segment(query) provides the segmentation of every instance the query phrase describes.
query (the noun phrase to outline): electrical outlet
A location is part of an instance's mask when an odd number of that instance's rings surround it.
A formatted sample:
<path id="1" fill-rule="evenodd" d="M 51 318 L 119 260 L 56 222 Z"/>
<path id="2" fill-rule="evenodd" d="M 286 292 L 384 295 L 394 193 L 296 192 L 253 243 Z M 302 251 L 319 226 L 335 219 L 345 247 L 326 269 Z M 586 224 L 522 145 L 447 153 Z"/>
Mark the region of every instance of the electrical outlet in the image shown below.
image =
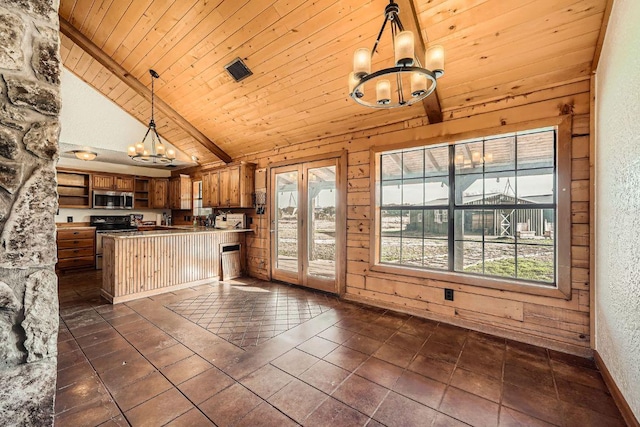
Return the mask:
<path id="1" fill-rule="evenodd" d="M 445 288 L 444 291 L 444 299 L 448 301 L 453 301 L 454 299 L 454 290 L 452 289 Z"/>

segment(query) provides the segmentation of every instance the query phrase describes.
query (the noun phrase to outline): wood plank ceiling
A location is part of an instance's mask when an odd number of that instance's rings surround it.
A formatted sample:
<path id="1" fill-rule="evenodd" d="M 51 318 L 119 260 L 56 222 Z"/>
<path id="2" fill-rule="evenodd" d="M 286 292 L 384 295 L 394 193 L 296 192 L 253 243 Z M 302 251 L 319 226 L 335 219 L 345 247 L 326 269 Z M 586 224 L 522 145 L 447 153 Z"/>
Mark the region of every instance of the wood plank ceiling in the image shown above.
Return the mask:
<path id="1" fill-rule="evenodd" d="M 346 77 L 351 69 L 353 51 L 359 47 L 371 47 L 378 32 L 387 0 L 180 0 L 61 0 L 59 14 L 137 80 L 150 87 L 149 67 L 160 73 L 155 94 L 233 158 L 328 136 L 423 117 L 426 109 L 421 105 L 392 110 L 372 110 L 357 105 L 347 97 Z M 413 0 L 424 42 L 443 44 L 446 52 L 446 74 L 437 84 L 444 121 L 456 110 L 585 79 L 590 76 L 607 0 Z M 64 66 L 146 124 L 150 115 L 150 103 L 63 35 L 61 52 Z M 181 127 L 178 122 L 156 112 L 159 134 L 188 154 L 197 156 L 202 164 L 219 160 Z M 222 67 L 237 57 L 242 58 L 254 75 L 236 84 Z M 390 63 L 392 52 L 386 36 L 374 63 L 374 70 Z"/>

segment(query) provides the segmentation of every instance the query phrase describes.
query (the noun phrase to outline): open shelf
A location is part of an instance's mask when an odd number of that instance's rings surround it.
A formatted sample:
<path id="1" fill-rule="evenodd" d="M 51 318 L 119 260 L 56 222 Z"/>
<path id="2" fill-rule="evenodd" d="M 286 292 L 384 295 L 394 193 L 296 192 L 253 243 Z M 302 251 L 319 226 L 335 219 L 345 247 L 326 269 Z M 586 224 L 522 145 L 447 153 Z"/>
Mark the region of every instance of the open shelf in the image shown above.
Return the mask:
<path id="1" fill-rule="evenodd" d="M 73 171 L 58 170 L 57 175 L 59 202 L 59 207 L 64 208 L 91 208 L 90 189 L 90 174 Z"/>
<path id="2" fill-rule="evenodd" d="M 134 208 L 150 208 L 150 203 L 149 198 L 151 186 L 151 178 L 143 177 L 136 177 L 134 185 Z"/>

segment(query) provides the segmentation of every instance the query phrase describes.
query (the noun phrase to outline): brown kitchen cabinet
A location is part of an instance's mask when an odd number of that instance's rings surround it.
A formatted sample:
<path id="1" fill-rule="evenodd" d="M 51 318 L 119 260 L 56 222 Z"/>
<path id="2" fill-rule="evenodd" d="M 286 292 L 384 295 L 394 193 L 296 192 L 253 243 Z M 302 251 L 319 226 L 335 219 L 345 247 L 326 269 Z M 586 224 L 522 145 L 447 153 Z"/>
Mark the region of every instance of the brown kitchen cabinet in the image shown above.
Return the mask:
<path id="1" fill-rule="evenodd" d="M 253 206 L 252 196 L 254 189 L 254 182 L 255 164 L 247 163 L 239 163 L 208 172 L 202 173 L 203 191 L 203 207 L 236 208 L 249 208 Z"/>
<path id="2" fill-rule="evenodd" d="M 117 176 L 116 179 L 116 190 L 121 191 L 129 192 L 133 192 L 134 190 L 134 177 L 132 176 Z"/>
<path id="3" fill-rule="evenodd" d="M 191 210 L 192 206 L 192 191 L 191 178 L 187 175 L 179 175 L 181 176 L 174 177 L 170 179 L 169 188 L 169 205 L 171 209 L 180 210 Z"/>
<path id="4" fill-rule="evenodd" d="M 93 173 L 92 178 L 93 190 L 109 190 L 129 192 L 134 192 L 134 176 L 124 176 L 105 174 L 99 174 Z"/>
<path id="5" fill-rule="evenodd" d="M 151 192 L 152 178 L 136 176 L 134 183 L 134 208 L 150 208 L 150 196 Z"/>
<path id="6" fill-rule="evenodd" d="M 56 234 L 58 263 L 56 265 L 56 269 L 60 271 L 79 269 L 95 268 L 95 227 L 59 227 Z"/>
<path id="7" fill-rule="evenodd" d="M 57 172 L 57 186 L 59 198 L 59 208 L 91 208 L 91 177 L 90 173 L 80 171 L 59 169 Z"/>
<path id="8" fill-rule="evenodd" d="M 151 203 L 151 207 L 155 209 L 165 209 L 169 208 L 169 178 L 154 178 L 152 181 Z"/>
<path id="9" fill-rule="evenodd" d="M 204 173 L 202 175 L 203 189 L 202 187 L 203 195 L 203 207 L 216 207 L 220 206 L 220 170 L 215 170 L 210 172 Z"/>

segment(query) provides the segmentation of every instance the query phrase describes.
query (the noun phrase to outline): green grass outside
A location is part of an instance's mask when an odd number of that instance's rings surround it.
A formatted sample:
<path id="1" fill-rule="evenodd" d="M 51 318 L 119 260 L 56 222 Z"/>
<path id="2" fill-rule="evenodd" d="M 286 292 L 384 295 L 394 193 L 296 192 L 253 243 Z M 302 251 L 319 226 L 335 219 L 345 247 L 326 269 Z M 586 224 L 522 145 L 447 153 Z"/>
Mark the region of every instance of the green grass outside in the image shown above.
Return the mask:
<path id="1" fill-rule="evenodd" d="M 526 259 L 522 258 L 518 260 L 518 278 L 522 279 L 549 282 L 553 282 L 553 262 L 534 259 Z M 490 261 L 485 262 L 484 270 L 484 274 L 503 277 L 516 277 L 515 270 L 515 259 L 509 258 Z M 465 268 L 465 272 L 478 273 L 483 273 L 482 268 L 482 264 L 476 264 Z"/>

